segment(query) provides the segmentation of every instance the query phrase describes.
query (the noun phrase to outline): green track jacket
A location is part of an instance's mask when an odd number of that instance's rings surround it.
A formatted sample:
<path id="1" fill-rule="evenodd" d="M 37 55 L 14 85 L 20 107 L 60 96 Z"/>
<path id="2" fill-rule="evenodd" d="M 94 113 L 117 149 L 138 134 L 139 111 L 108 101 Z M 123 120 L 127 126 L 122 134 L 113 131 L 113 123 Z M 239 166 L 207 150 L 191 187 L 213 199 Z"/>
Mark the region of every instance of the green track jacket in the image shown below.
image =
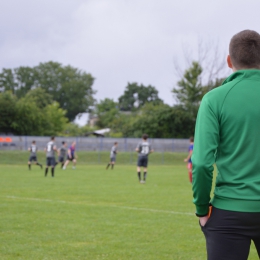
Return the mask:
<path id="1" fill-rule="evenodd" d="M 197 215 L 202 216 L 207 214 L 210 201 L 214 207 L 225 210 L 244 212 L 260 212 L 260 70 L 252 69 L 247 70 L 239 70 L 227 78 L 221 86 L 209 92 L 203 98 L 199 110 L 196 123 L 194 147 L 192 158 L 193 168 L 192 172 L 193 176 L 193 201 L 196 206 L 196 211 Z M 212 186 L 213 172 L 213 164 L 216 163 L 217 169 L 217 175 L 213 199 L 209 198 Z"/>

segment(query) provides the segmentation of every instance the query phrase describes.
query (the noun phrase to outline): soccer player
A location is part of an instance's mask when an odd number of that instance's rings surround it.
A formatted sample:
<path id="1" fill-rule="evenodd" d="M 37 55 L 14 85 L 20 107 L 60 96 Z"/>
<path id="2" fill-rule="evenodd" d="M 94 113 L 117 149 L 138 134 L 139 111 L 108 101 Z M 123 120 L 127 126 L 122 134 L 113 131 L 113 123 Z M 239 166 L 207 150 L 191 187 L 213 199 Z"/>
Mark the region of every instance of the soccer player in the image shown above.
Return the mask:
<path id="1" fill-rule="evenodd" d="M 37 158 L 37 151 L 38 149 L 36 145 L 36 141 L 33 140 L 31 145 L 28 149 L 29 153 L 30 151 L 30 156 L 28 162 L 28 167 L 30 171 L 31 169 L 31 162 L 34 161 L 36 165 L 39 165 L 42 169 L 42 164 L 38 163 Z"/>
<path id="2" fill-rule="evenodd" d="M 61 164 L 61 168 L 63 168 L 65 160 L 67 149 L 67 143 L 64 141 L 63 140 L 61 148 L 58 150 L 58 160 Z"/>
<path id="3" fill-rule="evenodd" d="M 118 144 L 116 141 L 111 149 L 110 156 L 110 164 L 109 162 L 106 168 L 107 170 L 111 164 L 111 169 L 113 169 L 115 164 L 117 152 L 117 148 Z"/>
<path id="4" fill-rule="evenodd" d="M 194 142 L 194 137 L 190 137 L 189 153 L 187 157 L 187 158 L 184 159 L 184 162 L 188 162 L 187 166 L 188 170 L 189 180 L 191 184 L 192 182 L 192 163 L 191 158 L 193 150 Z"/>
<path id="5" fill-rule="evenodd" d="M 251 30 L 243 30 L 232 37 L 229 46 L 229 54 L 226 62 L 233 72 L 220 86 L 207 93 L 202 99 L 196 121 L 194 148 L 192 158 L 193 167 L 192 172 L 193 176 L 193 201 L 196 207 L 196 214 L 199 218 L 201 229 L 206 239 L 207 259 L 212 260 L 226 259 L 231 260 L 244 260 L 248 259 L 251 241 L 253 241 L 260 258 L 260 162 L 259 158 L 260 150 L 260 140 L 259 136 L 260 122 L 260 34 Z M 218 167 L 214 190 L 214 195 L 211 199 L 214 164 Z"/>
<path id="6" fill-rule="evenodd" d="M 71 160 L 73 163 L 72 169 L 75 169 L 76 167 L 76 154 L 75 152 L 76 142 L 73 142 L 69 148 L 67 154 L 67 159 L 63 167 L 63 169 L 64 171 Z"/>
<path id="7" fill-rule="evenodd" d="M 148 155 L 154 151 L 151 146 L 149 142 L 147 141 L 148 137 L 148 135 L 143 133 L 142 140 L 137 146 L 136 151 L 138 152 L 137 171 L 139 182 L 143 184 L 146 182 L 147 174 L 148 159 Z M 141 180 L 141 167 L 143 167 L 143 180 Z"/>
<path id="8" fill-rule="evenodd" d="M 46 153 L 46 162 L 45 177 L 47 176 L 49 167 L 51 167 L 51 172 L 53 178 L 54 176 L 54 171 L 56 163 L 55 158 L 55 154 L 57 151 L 57 149 L 55 143 L 55 137 L 51 137 L 51 139 L 47 144 L 45 149 L 44 149 Z"/>

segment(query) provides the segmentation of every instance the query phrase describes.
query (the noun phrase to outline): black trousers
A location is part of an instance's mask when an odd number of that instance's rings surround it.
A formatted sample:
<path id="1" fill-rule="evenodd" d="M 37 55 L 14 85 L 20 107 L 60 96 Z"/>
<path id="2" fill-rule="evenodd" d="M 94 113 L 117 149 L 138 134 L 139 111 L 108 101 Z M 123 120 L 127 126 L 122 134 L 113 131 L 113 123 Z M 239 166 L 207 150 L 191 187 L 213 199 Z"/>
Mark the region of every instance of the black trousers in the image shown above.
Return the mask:
<path id="1" fill-rule="evenodd" d="M 211 215 L 205 226 L 201 227 L 206 239 L 207 255 L 207 260 L 244 260 L 248 259 L 249 252 L 250 248 L 251 240 L 253 241 L 256 247 L 259 256 L 260 258 L 260 212 L 255 213 L 237 212 L 225 210 L 218 209 L 213 207 Z"/>

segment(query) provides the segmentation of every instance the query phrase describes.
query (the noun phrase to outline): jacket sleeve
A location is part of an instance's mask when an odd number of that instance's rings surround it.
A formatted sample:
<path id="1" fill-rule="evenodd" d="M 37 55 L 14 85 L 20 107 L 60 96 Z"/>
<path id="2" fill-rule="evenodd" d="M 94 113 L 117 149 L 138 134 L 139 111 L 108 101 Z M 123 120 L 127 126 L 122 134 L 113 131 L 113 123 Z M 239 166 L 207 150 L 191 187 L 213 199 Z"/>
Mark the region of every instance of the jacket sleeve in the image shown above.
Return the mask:
<path id="1" fill-rule="evenodd" d="M 196 212 L 197 216 L 204 216 L 208 214 L 210 199 L 210 194 L 212 187 L 213 172 L 214 168 L 213 165 L 215 161 L 215 156 L 219 141 L 219 122 L 216 113 L 212 107 L 206 95 L 203 99 L 200 106 L 196 122 L 195 132 L 194 147 L 192 158 L 192 175 L 193 201 L 196 207 Z"/>

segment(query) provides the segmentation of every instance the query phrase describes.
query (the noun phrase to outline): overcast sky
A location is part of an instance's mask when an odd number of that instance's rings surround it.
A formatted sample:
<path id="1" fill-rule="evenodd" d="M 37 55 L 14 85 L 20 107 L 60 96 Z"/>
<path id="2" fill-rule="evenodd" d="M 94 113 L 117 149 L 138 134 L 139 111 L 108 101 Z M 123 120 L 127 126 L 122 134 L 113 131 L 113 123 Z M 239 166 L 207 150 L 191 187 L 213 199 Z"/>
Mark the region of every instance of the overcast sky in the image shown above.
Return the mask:
<path id="1" fill-rule="evenodd" d="M 167 104 L 173 104 L 174 100 L 171 91 L 178 79 L 174 67 L 174 60 L 178 60 L 179 64 L 183 64 L 184 58 L 182 46 L 187 44 L 196 53 L 198 37 L 206 41 L 217 42 L 223 56 L 227 54 L 229 39 L 236 33 L 244 29 L 252 29 L 260 32 L 259 20 L 260 0 L 220 0 L 216 1 L 206 0 L 159 0 L 40 0 L 0 0 L 0 68 L 15 68 L 21 66 L 35 66 L 41 62 L 56 61 L 66 65 L 70 65 L 92 74 L 96 79 L 93 87 L 97 92 L 96 99 L 112 98 L 116 100 L 122 94 L 128 82 L 135 82 L 146 85 L 154 85 L 159 91 L 159 95 Z"/>

